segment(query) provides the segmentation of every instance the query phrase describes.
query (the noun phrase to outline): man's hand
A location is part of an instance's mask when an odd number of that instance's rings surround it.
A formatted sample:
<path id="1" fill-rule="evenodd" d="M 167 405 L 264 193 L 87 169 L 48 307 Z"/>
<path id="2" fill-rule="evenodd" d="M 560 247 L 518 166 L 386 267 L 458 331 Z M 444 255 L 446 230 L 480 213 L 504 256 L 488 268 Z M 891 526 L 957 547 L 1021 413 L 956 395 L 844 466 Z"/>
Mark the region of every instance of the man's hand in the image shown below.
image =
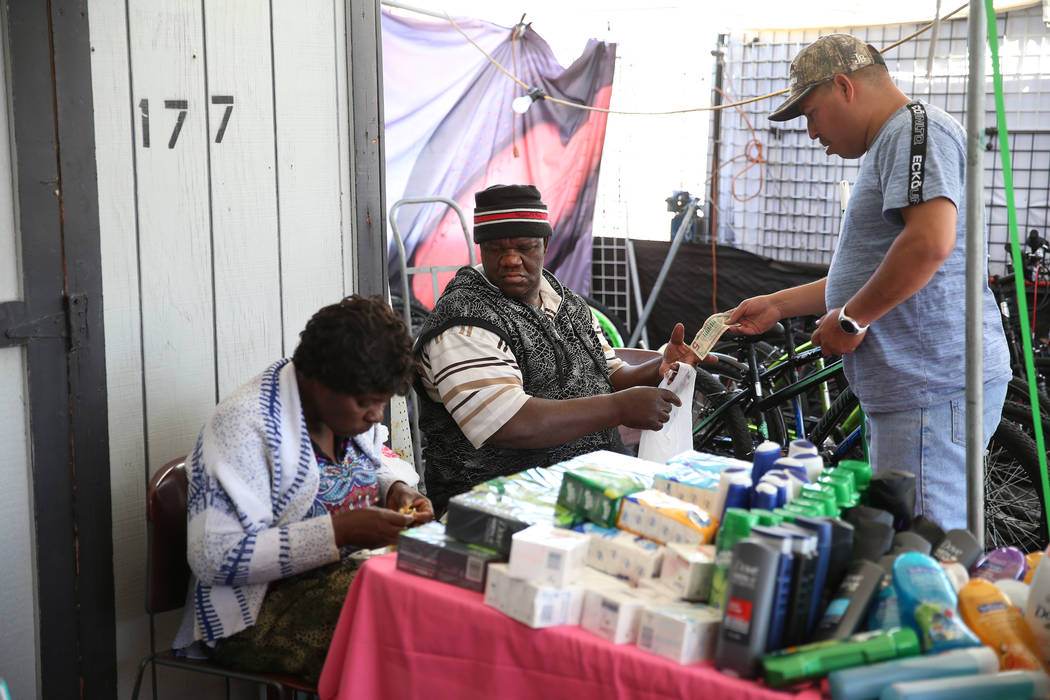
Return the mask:
<path id="1" fill-rule="evenodd" d="M 866 336 L 867 330 L 856 335 L 852 335 L 844 332 L 838 322 L 839 307 L 830 310 L 819 320 L 817 329 L 813 334 L 811 340 L 813 345 L 821 347 L 823 355 L 843 355 L 851 353 L 856 349 Z"/>
<path id="2" fill-rule="evenodd" d="M 413 523 L 413 516 L 397 512 L 389 509 L 374 507 L 354 509 L 331 514 L 337 547 L 352 546 L 370 549 L 396 544 L 399 533 Z"/>
<path id="3" fill-rule="evenodd" d="M 616 399 L 621 418 L 620 423 L 626 427 L 651 430 L 659 430 L 668 421 L 673 406 L 681 406 L 681 402 L 675 393 L 667 389 L 651 387 L 634 387 L 617 392 L 613 395 Z"/>
<path id="4" fill-rule="evenodd" d="M 669 341 L 666 346 L 659 369 L 659 375 L 662 379 L 670 369 L 677 369 L 677 363 L 684 362 L 695 367 L 699 359 L 696 355 L 684 341 L 685 333 L 684 325 L 678 322 L 674 327 Z"/>
<path id="5" fill-rule="evenodd" d="M 729 328 L 730 332 L 748 335 L 756 335 L 764 332 L 782 319 L 781 311 L 773 302 L 770 295 L 761 295 L 744 300 L 732 311 L 727 323 L 739 323 L 740 325 Z"/>
<path id="6" fill-rule="evenodd" d="M 409 486 L 405 482 L 397 481 L 389 487 L 387 494 L 387 507 L 392 510 L 412 515 L 413 519 L 412 524 L 420 524 L 434 519 L 433 507 L 429 499 L 424 496 L 415 489 Z"/>

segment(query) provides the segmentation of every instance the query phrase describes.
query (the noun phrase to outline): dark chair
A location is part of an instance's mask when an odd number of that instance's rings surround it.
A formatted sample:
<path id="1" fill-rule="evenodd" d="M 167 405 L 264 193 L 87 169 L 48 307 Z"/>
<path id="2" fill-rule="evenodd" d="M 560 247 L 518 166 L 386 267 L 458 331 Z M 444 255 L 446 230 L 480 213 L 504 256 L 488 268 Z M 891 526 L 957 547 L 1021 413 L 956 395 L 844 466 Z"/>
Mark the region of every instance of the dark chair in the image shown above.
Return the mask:
<path id="1" fill-rule="evenodd" d="M 269 696 L 283 699 L 296 697 L 302 692 L 314 697 L 318 690 L 301 679 L 286 675 L 243 672 L 219 666 L 209 662 L 178 657 L 170 650 L 156 651 L 155 614 L 178 609 L 184 606 L 191 574 L 186 557 L 187 529 L 186 517 L 187 497 L 187 480 L 184 457 L 169 462 L 153 475 L 147 489 L 147 573 L 146 608 L 150 621 L 150 654 L 141 661 L 131 699 L 137 700 L 144 672 L 148 666 L 153 666 L 153 697 L 157 699 L 156 666 L 167 666 L 226 678 L 227 699 L 230 679 L 243 680 L 267 687 Z"/>

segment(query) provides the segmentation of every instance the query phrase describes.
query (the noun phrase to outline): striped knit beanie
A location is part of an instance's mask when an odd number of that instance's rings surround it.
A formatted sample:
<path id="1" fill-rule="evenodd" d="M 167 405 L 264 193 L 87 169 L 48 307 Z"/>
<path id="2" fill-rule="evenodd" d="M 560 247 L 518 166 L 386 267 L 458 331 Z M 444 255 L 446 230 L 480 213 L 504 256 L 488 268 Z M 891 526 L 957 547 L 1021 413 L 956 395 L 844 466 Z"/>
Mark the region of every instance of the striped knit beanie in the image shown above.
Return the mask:
<path id="1" fill-rule="evenodd" d="M 553 232 L 548 217 L 547 206 L 542 202 L 538 189 L 532 185 L 495 185 L 475 193 L 475 205 L 473 236 L 475 243 L 504 238 L 527 237 L 550 237 Z"/>

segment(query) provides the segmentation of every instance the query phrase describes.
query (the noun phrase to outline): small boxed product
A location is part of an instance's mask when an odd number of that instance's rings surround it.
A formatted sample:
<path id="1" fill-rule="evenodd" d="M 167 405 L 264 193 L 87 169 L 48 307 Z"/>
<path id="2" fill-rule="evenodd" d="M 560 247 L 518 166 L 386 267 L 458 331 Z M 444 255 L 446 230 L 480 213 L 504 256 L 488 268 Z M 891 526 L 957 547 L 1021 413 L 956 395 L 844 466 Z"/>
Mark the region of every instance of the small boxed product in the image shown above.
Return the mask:
<path id="1" fill-rule="evenodd" d="M 654 463 L 607 451 L 597 451 L 576 457 L 560 464 L 566 468 L 557 500 L 558 505 L 595 523 L 610 527 L 615 526 L 622 498 L 627 494 L 652 487 L 654 474 L 661 466 Z"/>
<path id="2" fill-rule="evenodd" d="M 579 625 L 585 588 L 581 585 L 573 585 L 563 588 L 544 586 L 510 576 L 508 565 L 500 563 L 489 566 L 483 603 L 495 608 L 504 614 L 532 628 L 542 628 L 561 625 Z"/>
<path id="3" fill-rule="evenodd" d="M 642 612 L 649 606 L 657 604 L 667 604 L 667 600 L 657 596 L 647 589 L 633 588 L 622 582 L 617 586 L 587 586 L 579 626 L 615 644 L 634 643 L 637 638 L 638 628 Z"/>
<path id="4" fill-rule="evenodd" d="M 578 582 L 586 565 L 590 540 L 588 536 L 579 532 L 555 527 L 548 523 L 540 523 L 518 531 L 513 535 L 509 563 L 509 572 L 512 577 L 526 579 L 542 585 L 561 587 Z"/>
<path id="5" fill-rule="evenodd" d="M 708 512 L 715 512 L 717 505 L 717 496 L 719 481 L 718 475 L 707 471 L 701 471 L 687 464 L 670 465 L 655 478 L 653 487 L 674 497 L 696 505 Z"/>
<path id="6" fill-rule="evenodd" d="M 683 665 L 709 661 L 713 659 L 721 617 L 720 613 L 706 606 L 678 605 L 645 609 L 642 613 L 639 624 L 637 646 Z"/>
<path id="7" fill-rule="evenodd" d="M 681 599 L 697 602 L 704 602 L 708 600 L 714 568 L 715 550 L 713 545 L 697 546 L 672 543 L 666 546 L 660 575 L 660 579 Z"/>
<path id="8" fill-rule="evenodd" d="M 479 592 L 484 591 L 487 566 L 493 562 L 505 561 L 505 557 L 494 551 L 460 542 L 447 535 L 444 526 L 438 522 L 430 522 L 418 527 L 405 530 L 399 534 L 397 556 L 397 568 L 416 574 Z"/>
<path id="9" fill-rule="evenodd" d="M 663 546 L 651 540 L 616 528 L 606 528 L 589 522 L 578 525 L 575 529 L 589 536 L 590 542 L 586 564 L 599 571 L 625 579 L 636 585 L 639 580 L 656 576 L 659 572 L 663 554 Z"/>
<path id="10" fill-rule="evenodd" d="M 708 544 L 712 540 L 717 529 L 717 521 L 701 508 L 654 489 L 650 489 L 628 495 L 624 498 L 617 527 L 662 543 Z"/>
<path id="11" fill-rule="evenodd" d="M 535 523 L 554 523 L 556 516 L 553 506 L 543 505 L 483 490 L 473 490 L 452 497 L 448 503 L 446 533 L 459 541 L 492 549 L 505 556 L 509 556 L 512 534 Z"/>
<path id="12" fill-rule="evenodd" d="M 743 468 L 750 472 L 752 466 L 751 462 L 730 457 L 691 450 L 687 450 L 669 459 L 667 463 L 670 468 L 679 465 L 684 465 L 698 471 L 713 473 L 716 477 L 726 468 Z"/>

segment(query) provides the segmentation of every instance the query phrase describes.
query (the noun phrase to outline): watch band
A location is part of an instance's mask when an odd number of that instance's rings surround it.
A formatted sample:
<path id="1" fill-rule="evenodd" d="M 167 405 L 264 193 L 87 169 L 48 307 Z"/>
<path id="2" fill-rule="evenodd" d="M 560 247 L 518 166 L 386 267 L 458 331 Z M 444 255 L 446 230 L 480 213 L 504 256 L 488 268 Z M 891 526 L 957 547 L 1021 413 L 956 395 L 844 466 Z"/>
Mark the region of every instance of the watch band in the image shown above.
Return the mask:
<path id="1" fill-rule="evenodd" d="M 838 319 L 839 325 L 845 333 L 852 335 L 858 335 L 867 330 L 870 325 L 860 325 L 855 319 L 845 314 L 845 304 L 839 309 Z"/>

